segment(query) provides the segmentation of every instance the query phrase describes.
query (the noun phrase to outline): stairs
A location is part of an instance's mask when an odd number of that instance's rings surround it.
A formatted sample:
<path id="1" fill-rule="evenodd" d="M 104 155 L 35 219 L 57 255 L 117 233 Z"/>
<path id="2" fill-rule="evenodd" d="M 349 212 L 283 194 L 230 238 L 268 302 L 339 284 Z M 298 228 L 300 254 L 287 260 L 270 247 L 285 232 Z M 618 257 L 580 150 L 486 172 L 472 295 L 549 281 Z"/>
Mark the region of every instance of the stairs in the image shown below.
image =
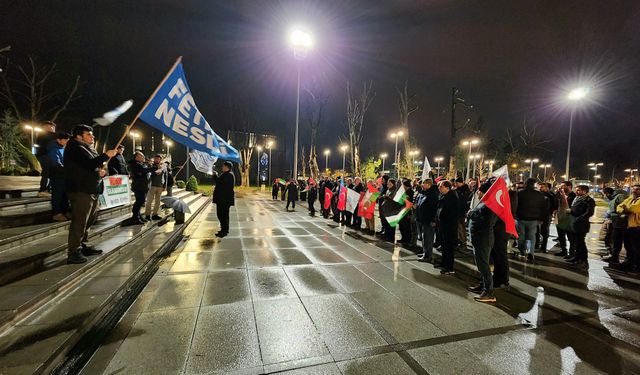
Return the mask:
<path id="1" fill-rule="evenodd" d="M 122 222 L 130 216 L 130 205 L 101 211 L 97 222 L 90 230 L 90 244 L 104 250 L 104 254 L 90 257 L 87 263 L 80 265 L 66 265 L 66 244 L 69 222 L 42 224 L 25 227 L 20 231 L 14 228 L 0 230 L 0 373 L 39 373 L 51 371 L 56 363 L 105 315 L 129 293 L 136 290 L 132 285 L 147 284 L 141 276 L 153 271 L 154 262 L 172 251 L 182 237 L 182 233 L 189 224 L 209 203 L 210 199 L 201 195 L 176 189 L 173 195 L 182 199 L 188 204 L 192 213 L 186 215 L 185 224 L 177 224 L 170 219 L 172 210 L 161 210 L 162 220 L 134 226 L 121 226 Z M 33 337 L 36 330 L 39 337 Z"/>

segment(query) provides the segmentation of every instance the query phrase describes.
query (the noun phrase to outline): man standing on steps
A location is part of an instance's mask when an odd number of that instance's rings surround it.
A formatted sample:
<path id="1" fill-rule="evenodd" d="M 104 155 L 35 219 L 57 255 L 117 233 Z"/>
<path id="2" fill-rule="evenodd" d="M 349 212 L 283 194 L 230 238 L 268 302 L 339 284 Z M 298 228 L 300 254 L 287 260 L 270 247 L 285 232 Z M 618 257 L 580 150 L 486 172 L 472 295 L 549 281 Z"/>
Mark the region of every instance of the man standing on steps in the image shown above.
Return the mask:
<path id="1" fill-rule="evenodd" d="M 49 158 L 47 154 L 47 149 L 50 143 L 55 142 L 56 138 L 56 124 L 50 121 L 47 121 L 42 124 L 44 134 L 38 137 L 37 142 L 36 157 L 40 164 L 41 168 L 41 179 L 38 197 L 51 197 L 50 174 L 51 167 Z"/>
<path id="2" fill-rule="evenodd" d="M 234 194 L 235 178 L 232 172 L 233 164 L 228 161 L 224 161 L 222 169 L 223 172 L 219 175 L 214 171 L 213 180 L 215 186 L 212 197 L 213 203 L 215 203 L 217 207 L 217 216 L 220 222 L 221 229 L 215 236 L 222 238 L 228 235 L 229 229 L 229 213 L 230 207 L 234 205 Z"/>
<path id="3" fill-rule="evenodd" d="M 134 225 L 146 223 L 146 221 L 140 214 L 140 209 L 144 206 L 149 189 L 150 181 L 150 175 L 157 169 L 145 163 L 145 155 L 139 151 L 134 152 L 134 160 L 130 162 L 131 189 L 134 193 L 135 197 L 135 201 L 132 207 L 132 216 L 129 223 Z"/>
<path id="4" fill-rule="evenodd" d="M 110 158 L 116 155 L 117 150 L 111 150 L 99 155 L 93 146 L 94 142 L 93 128 L 86 125 L 77 125 L 73 130 L 71 140 L 67 143 L 64 155 L 65 177 L 66 187 L 71 206 L 72 213 L 68 239 L 68 255 L 67 264 L 78 264 L 87 262 L 86 256 L 101 254 L 102 251 L 86 245 L 88 238 L 88 228 L 94 223 L 98 207 L 98 197 L 102 192 L 103 188 L 102 177 L 106 176 L 106 172 L 102 167 Z"/>
<path id="5" fill-rule="evenodd" d="M 151 185 L 146 199 L 145 214 L 145 218 L 147 221 L 154 220 L 160 220 L 162 219 L 158 214 L 160 206 L 160 199 L 165 187 L 167 174 L 165 165 L 162 161 L 162 157 L 159 153 L 153 156 L 153 165 L 152 163 L 153 170 L 150 177 Z M 153 211 L 151 210 L 153 205 Z"/>

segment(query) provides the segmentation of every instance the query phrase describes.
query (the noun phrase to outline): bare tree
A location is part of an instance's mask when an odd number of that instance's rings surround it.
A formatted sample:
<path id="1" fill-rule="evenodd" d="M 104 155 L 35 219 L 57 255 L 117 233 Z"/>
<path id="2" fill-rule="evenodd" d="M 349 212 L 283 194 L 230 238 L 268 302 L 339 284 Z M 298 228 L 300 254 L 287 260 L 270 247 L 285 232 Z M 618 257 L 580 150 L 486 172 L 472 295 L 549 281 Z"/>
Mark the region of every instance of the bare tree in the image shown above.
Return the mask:
<path id="1" fill-rule="evenodd" d="M 319 176 L 319 168 L 317 160 L 317 140 L 321 122 L 322 122 L 324 109 L 328 101 L 328 98 L 317 84 L 313 84 L 312 87 L 306 88 L 304 89 L 307 94 L 305 97 L 305 116 L 310 128 L 309 164 L 310 176 L 315 180 L 317 180 Z"/>
<path id="2" fill-rule="evenodd" d="M 372 81 L 363 83 L 363 88 L 359 95 L 355 97 L 351 89 L 350 83 L 347 81 L 347 125 L 349 133 L 350 143 L 350 148 L 352 168 L 354 175 L 360 175 L 360 144 L 362 140 L 362 129 L 365 115 L 376 93 L 372 89 Z"/>
<path id="3" fill-rule="evenodd" d="M 304 146 L 301 146 L 301 166 L 302 176 L 306 181 L 306 172 L 307 166 L 305 149 Z"/>
<path id="4" fill-rule="evenodd" d="M 409 138 L 409 128 L 408 123 L 410 115 L 414 112 L 418 110 L 418 106 L 415 102 L 415 94 L 408 95 L 408 82 L 405 80 L 403 89 L 397 88 L 398 96 L 399 94 L 398 104 L 398 108 L 400 116 L 400 123 L 403 130 L 404 138 L 404 150 L 405 162 L 407 166 L 407 174 L 412 177 L 414 174 L 414 166 L 411 159 L 412 158 L 410 153 L 412 145 L 407 141 Z M 400 156 L 396 155 L 397 159 L 395 160 L 400 160 Z"/>
<path id="5" fill-rule="evenodd" d="M 240 133 L 235 145 L 239 150 L 242 163 L 239 167 L 241 182 L 241 186 L 246 187 L 250 187 L 250 179 L 251 159 L 253 151 L 256 146 L 255 124 L 254 117 L 251 111 L 252 105 L 247 100 L 240 103 L 237 102 L 231 105 L 231 120 L 233 129 Z"/>

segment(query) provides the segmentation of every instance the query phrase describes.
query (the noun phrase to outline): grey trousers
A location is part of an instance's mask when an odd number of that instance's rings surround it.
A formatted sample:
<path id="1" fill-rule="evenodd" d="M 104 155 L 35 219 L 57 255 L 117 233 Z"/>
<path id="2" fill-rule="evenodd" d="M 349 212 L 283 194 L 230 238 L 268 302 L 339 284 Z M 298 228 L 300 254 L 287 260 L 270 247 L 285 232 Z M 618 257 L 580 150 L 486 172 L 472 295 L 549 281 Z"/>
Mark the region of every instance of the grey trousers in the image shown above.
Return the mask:
<path id="1" fill-rule="evenodd" d="M 81 245 L 88 241 L 88 228 L 93 225 L 96 219 L 99 203 L 97 194 L 90 194 L 78 192 L 72 192 L 67 194 L 71 205 L 71 221 L 69 229 L 68 242 L 68 254 L 71 255 L 75 253 Z"/>

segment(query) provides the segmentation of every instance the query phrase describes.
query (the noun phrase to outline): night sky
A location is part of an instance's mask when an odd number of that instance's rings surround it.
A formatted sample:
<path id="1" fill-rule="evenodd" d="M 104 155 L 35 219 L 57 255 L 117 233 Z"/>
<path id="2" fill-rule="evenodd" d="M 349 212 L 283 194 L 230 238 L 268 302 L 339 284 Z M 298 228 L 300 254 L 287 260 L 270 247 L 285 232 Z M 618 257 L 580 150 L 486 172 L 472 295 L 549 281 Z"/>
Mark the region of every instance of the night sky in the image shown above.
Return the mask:
<path id="1" fill-rule="evenodd" d="M 27 55 L 58 64 L 60 76 L 70 82 L 77 73 L 83 78 L 82 97 L 57 121 L 64 127 L 89 120 L 132 97 L 135 107 L 115 125 L 122 130 L 122 123 L 131 119 L 178 56 L 182 55 L 187 78 L 197 105 L 214 129 L 223 136 L 233 126 L 231 109 L 234 105 L 247 107 L 258 132 L 282 134 L 291 141 L 295 118 L 295 63 L 285 37 L 292 24 L 304 25 L 316 34 L 316 47 L 303 63 L 303 85 L 313 81 L 330 97 L 318 148 L 333 148 L 333 165 L 338 167 L 338 136 L 345 136 L 345 86 L 348 79 L 358 88 L 365 80 L 373 80 L 376 96 L 365 120 L 364 156 L 393 151 L 393 144 L 386 136 L 399 122 L 396 90 L 406 79 L 420 109 L 410 118 L 410 131 L 419 143 L 419 149 L 430 157 L 445 153 L 449 132 L 451 87 L 458 87 L 466 101 L 474 104 L 474 110 L 459 110 L 459 119 L 483 117 L 490 136 L 500 140 L 507 128 L 518 130 L 525 115 L 536 117 L 541 131 L 555 139 L 550 152 L 534 156 L 563 167 L 570 109 L 562 98 L 576 83 L 593 86 L 591 100 L 582 104 L 575 118 L 573 169 L 584 177 L 588 161 L 605 161 L 605 175 L 638 165 L 640 94 L 640 1 L 521 1 L 517 0 L 467 1 L 179 1 L 159 0 L 113 1 L 4 1 L 0 4 L 0 46 L 11 45 L 13 50 L 4 56 L 23 63 Z M 302 122 L 301 144 L 308 143 L 308 132 Z"/>

